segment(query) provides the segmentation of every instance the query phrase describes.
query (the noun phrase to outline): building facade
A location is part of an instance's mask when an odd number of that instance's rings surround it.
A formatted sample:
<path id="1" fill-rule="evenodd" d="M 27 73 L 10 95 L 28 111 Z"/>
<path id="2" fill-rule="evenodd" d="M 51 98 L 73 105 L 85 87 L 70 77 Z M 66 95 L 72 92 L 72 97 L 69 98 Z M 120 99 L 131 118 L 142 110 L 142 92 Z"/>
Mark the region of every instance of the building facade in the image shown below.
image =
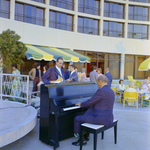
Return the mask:
<path id="1" fill-rule="evenodd" d="M 84 63 L 86 64 L 76 63 L 79 69 L 79 70 L 83 67 L 87 68 L 87 73 L 89 73 L 94 65 L 95 65 L 102 69 L 104 74 L 105 67 L 109 67 L 114 79 L 125 78 L 130 75 L 137 79 L 144 79 L 150 72 L 141 72 L 137 70 L 141 62 L 150 56 L 150 0 L 0 0 L 0 33 L 4 30 L 11 29 L 21 36 L 21 41 L 27 44 L 45 46 L 64 48 L 68 48 L 91 58 L 91 63 Z"/>

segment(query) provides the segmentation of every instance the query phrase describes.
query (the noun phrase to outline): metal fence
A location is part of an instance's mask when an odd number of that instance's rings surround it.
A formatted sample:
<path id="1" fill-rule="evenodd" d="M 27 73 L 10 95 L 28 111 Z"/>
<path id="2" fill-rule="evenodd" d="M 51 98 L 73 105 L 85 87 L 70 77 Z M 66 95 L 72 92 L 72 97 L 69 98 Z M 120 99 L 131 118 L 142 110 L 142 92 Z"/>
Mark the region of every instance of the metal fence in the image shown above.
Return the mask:
<path id="1" fill-rule="evenodd" d="M 24 15 L 19 13 L 15 13 L 15 20 L 29 23 L 38 25 L 43 26 L 44 26 L 45 22 L 45 19 L 37 17 L 27 16 L 29 15 Z"/>
<path id="2" fill-rule="evenodd" d="M 45 3 L 45 0 L 31 0 L 33 1 L 43 3 Z"/>
<path id="3" fill-rule="evenodd" d="M 90 14 L 95 15 L 100 15 L 100 8 L 89 6 L 79 4 L 78 7 L 78 11 L 81 12 Z"/>
<path id="4" fill-rule="evenodd" d="M 78 24 L 78 32 L 83 33 L 96 35 L 100 35 L 99 34 L 100 29 L 98 28 L 91 27 L 83 26 L 79 26 Z"/>
<path id="5" fill-rule="evenodd" d="M 129 14 L 128 19 L 130 20 L 134 20 L 145 21 L 149 21 L 149 15 L 147 14 L 143 15 L 145 14 L 141 14 L 129 13 L 128 16 Z"/>
<path id="6" fill-rule="evenodd" d="M 105 9 L 104 12 L 104 16 L 107 17 L 115 18 L 124 19 L 125 17 L 125 12 L 114 11 L 108 10 Z"/>
<path id="7" fill-rule="evenodd" d="M 34 92 L 30 92 L 29 95 L 29 99 L 28 104 L 31 105 L 31 104 L 35 107 L 39 107 L 39 104 L 35 104 L 38 103 L 40 103 L 40 91 L 36 91 Z M 37 94 L 36 95 L 36 96 L 33 95 Z M 34 98 L 31 97 L 34 96 Z M 37 106 L 37 105 L 38 105 L 38 106 Z"/>
<path id="8" fill-rule="evenodd" d="M 49 27 L 60 29 L 64 30 L 73 31 L 73 24 L 61 22 L 53 21 L 50 20 L 49 25 Z"/>
<path id="9" fill-rule="evenodd" d="M 128 32 L 128 38 L 141 39 L 148 39 L 149 34 L 148 33 L 136 32 Z"/>
<path id="10" fill-rule="evenodd" d="M 103 34 L 104 36 L 117 37 L 123 38 L 124 36 L 124 31 L 120 30 L 105 30 L 104 28 Z"/>
<path id="11" fill-rule="evenodd" d="M 0 77 L 0 96 L 1 100 L 4 99 L 9 99 L 13 101 L 17 101 L 24 102 L 22 101 L 26 102 L 27 106 L 29 103 L 29 94 L 30 96 L 29 89 L 29 76 L 27 75 L 22 75 L 6 74 L 2 74 L 1 72 Z"/>
<path id="12" fill-rule="evenodd" d="M 72 2 L 65 0 L 51 0 L 50 3 L 50 5 L 56 6 L 62 8 L 72 10 L 74 10 L 74 7 L 75 5 L 73 1 Z"/>
<path id="13" fill-rule="evenodd" d="M 10 17 L 10 11 L 8 11 L 0 9 L 0 17 L 7 18 L 9 19 Z"/>

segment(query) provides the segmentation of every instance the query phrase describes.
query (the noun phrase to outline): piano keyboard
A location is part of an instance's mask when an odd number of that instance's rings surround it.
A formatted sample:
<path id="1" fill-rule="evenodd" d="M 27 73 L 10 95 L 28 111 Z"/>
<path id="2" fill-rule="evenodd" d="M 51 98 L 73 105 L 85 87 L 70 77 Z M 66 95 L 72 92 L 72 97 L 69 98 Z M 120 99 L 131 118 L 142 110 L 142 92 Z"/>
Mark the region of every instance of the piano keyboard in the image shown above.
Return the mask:
<path id="1" fill-rule="evenodd" d="M 63 111 L 67 111 L 80 108 L 80 106 L 72 106 L 74 107 L 63 108 Z"/>

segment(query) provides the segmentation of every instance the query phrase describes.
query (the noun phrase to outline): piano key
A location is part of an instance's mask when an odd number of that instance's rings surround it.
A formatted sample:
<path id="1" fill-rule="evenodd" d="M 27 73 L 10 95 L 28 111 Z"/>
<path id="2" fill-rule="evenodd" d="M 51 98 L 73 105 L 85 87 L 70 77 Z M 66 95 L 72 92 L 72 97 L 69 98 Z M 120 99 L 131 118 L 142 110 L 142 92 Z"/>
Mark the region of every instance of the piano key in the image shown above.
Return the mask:
<path id="1" fill-rule="evenodd" d="M 80 106 L 72 106 L 74 107 L 63 108 L 63 111 L 67 111 L 80 108 Z"/>
<path id="2" fill-rule="evenodd" d="M 92 97 L 80 97 L 82 98 L 73 99 L 69 99 L 64 101 L 56 99 L 55 102 L 56 103 L 58 107 L 65 108 L 71 107 L 76 105 L 75 104 L 79 102 L 82 103 L 91 98 Z"/>

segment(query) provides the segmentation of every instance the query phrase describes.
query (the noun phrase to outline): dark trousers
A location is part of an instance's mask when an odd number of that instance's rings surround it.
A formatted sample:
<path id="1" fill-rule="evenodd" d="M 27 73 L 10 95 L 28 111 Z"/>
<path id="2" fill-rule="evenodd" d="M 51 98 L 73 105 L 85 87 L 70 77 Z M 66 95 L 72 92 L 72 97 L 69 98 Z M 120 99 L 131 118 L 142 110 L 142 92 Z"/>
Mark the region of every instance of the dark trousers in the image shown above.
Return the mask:
<path id="1" fill-rule="evenodd" d="M 97 121 L 96 121 L 94 116 L 90 115 L 92 116 L 79 115 L 81 116 L 76 116 L 74 120 L 74 133 L 79 133 L 80 135 L 80 126 L 82 123 L 86 123 L 97 124 Z"/>
<path id="2" fill-rule="evenodd" d="M 39 82 L 39 78 L 37 77 L 35 77 L 33 81 L 33 91 L 32 89 L 33 92 L 38 91 L 38 89 L 37 85 Z"/>

